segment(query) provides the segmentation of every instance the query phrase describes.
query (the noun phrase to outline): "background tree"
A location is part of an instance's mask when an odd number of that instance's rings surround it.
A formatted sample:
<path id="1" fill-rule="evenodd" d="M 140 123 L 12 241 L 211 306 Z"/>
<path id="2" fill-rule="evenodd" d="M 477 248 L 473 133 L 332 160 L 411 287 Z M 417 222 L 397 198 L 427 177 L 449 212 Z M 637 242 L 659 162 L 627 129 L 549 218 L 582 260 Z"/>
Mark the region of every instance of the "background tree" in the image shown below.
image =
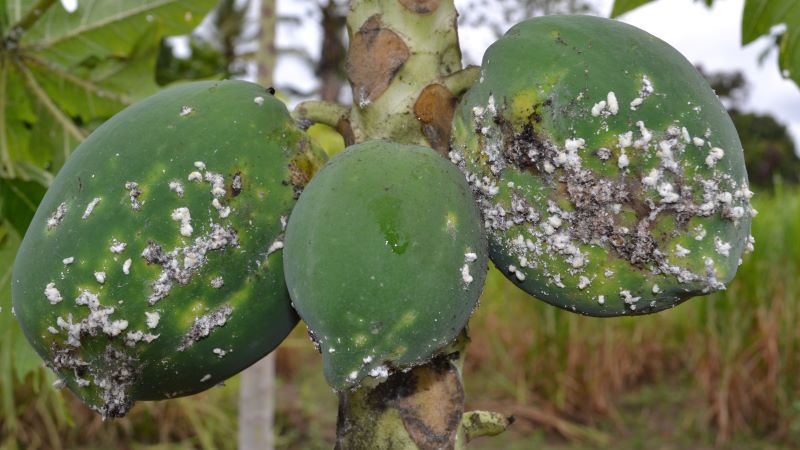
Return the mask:
<path id="1" fill-rule="evenodd" d="M 239 450 L 274 450 L 275 380 L 275 354 L 272 352 L 241 373 L 240 382 L 238 427 L 239 425 Z M 262 86 L 272 86 L 272 73 L 274 68 L 276 54 L 274 42 L 275 38 L 276 13 L 274 0 L 261 0 L 258 11 L 259 24 L 258 45 L 255 60 L 257 82 Z M 233 29 L 240 32 L 241 26 Z"/>
<path id="2" fill-rule="evenodd" d="M 744 106 L 748 93 L 748 82 L 741 72 L 707 72 L 698 67 L 726 106 L 742 142 L 749 179 L 752 184 L 764 187 L 770 187 L 778 180 L 790 183 L 800 183 L 800 159 L 797 154 L 795 145 L 786 127 L 770 114 L 764 114 L 744 111 Z"/>

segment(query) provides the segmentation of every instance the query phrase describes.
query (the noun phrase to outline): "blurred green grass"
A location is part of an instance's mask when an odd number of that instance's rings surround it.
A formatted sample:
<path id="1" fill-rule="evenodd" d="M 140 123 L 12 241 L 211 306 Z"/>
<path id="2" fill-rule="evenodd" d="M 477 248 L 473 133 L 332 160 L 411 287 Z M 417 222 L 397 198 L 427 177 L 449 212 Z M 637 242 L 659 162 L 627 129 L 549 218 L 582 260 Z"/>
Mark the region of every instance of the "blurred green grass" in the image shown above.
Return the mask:
<path id="1" fill-rule="evenodd" d="M 753 202 L 760 213 L 754 222 L 756 253 L 746 256 L 738 274 L 726 291 L 686 302 L 672 310 L 646 317 L 607 319 L 587 318 L 556 309 L 525 295 L 494 270 L 490 273 L 480 307 L 470 322 L 471 343 L 465 368 L 465 384 L 469 409 L 491 409 L 517 417 L 511 430 L 496 438 L 484 438 L 473 443 L 476 449 L 544 449 L 548 450 L 621 449 L 754 449 L 777 450 L 799 448 L 800 434 L 800 190 L 779 185 L 770 193 L 759 193 Z M 0 449 L 235 449 L 237 378 L 197 396 L 156 403 L 139 403 L 125 419 L 104 423 L 67 392 L 61 393 L 49 387 L 53 378 L 40 369 L 13 383 L 13 395 L 0 399 Z M 278 449 L 331 449 L 335 431 L 336 398 L 322 378 L 319 360 L 301 324 L 279 348 L 276 432 Z M 13 346 L 0 344 L 0 363 L 8 368 L 18 353 Z M 7 377 L 14 377 L 11 370 L 0 370 Z"/>

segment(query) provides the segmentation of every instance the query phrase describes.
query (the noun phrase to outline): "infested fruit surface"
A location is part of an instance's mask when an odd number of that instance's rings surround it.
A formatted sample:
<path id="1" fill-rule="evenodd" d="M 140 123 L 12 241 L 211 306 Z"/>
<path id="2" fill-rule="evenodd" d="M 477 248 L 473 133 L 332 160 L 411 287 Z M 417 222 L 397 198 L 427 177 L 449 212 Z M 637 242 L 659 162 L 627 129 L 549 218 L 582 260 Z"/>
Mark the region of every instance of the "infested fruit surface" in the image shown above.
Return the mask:
<path id="1" fill-rule="evenodd" d="M 479 200 L 489 238 L 491 258 L 507 277 L 527 292 L 557 306 L 588 315 L 606 316 L 649 313 L 669 308 L 690 297 L 721 289 L 733 277 L 743 252 L 753 244 L 749 234 L 753 211 L 740 141 L 728 114 L 705 80 L 687 60 L 668 44 L 632 26 L 606 19 L 584 16 L 550 16 L 519 23 L 485 52 L 481 77 L 460 102 L 454 119 L 451 158 L 466 175 Z"/>
<path id="2" fill-rule="evenodd" d="M 27 338 L 64 384 L 105 417 L 123 416 L 135 400 L 156 400 L 191 394 L 213 386 L 260 359 L 281 342 L 298 321 L 285 288 L 281 252 L 284 224 L 303 184 L 323 162 L 323 155 L 293 123 L 283 105 L 261 86 L 239 81 L 189 83 L 170 88 L 122 111 L 100 127 L 75 150 L 45 196 L 22 243 L 13 271 L 13 306 Z"/>
<path id="3" fill-rule="evenodd" d="M 452 341 L 464 327 L 477 302 L 484 282 L 488 258 L 477 207 L 465 179 L 455 167 L 429 148 L 381 141 L 372 141 L 350 147 L 332 159 L 314 178 L 303 193 L 289 220 L 284 257 L 287 283 L 296 309 L 305 322 L 322 355 L 326 380 L 337 390 L 355 387 L 364 377 L 385 378 L 392 370 L 424 363 Z"/>

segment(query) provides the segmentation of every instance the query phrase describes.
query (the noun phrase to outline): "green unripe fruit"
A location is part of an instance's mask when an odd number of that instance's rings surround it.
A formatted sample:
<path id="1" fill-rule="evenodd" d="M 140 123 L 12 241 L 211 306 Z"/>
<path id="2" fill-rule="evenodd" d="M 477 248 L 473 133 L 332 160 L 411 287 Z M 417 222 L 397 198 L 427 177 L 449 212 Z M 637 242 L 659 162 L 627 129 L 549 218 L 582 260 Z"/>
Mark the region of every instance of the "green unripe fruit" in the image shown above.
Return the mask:
<path id="1" fill-rule="evenodd" d="M 465 172 L 479 199 L 489 237 L 491 259 L 509 278 L 527 292 L 557 306 L 588 315 L 607 316 L 650 313 L 669 308 L 690 297 L 724 288 L 734 275 L 744 249 L 752 244 L 748 239 L 753 211 L 740 141 L 727 112 L 705 80 L 686 59 L 666 43 L 632 26 L 606 19 L 584 16 L 550 16 L 519 23 L 485 52 L 480 79 L 461 100 L 454 119 L 452 160 Z"/>
<path id="2" fill-rule="evenodd" d="M 280 250 L 285 222 L 300 190 L 324 157 L 295 126 L 283 105 L 257 84 L 235 81 L 189 83 L 166 90 L 120 112 L 90 135 L 72 154 L 43 199 L 20 248 L 13 271 L 13 305 L 25 335 L 45 361 L 82 400 L 106 417 L 123 416 L 135 400 L 157 400 L 196 393 L 219 383 L 263 357 L 282 341 L 297 322 L 285 285 Z"/>
<path id="3" fill-rule="evenodd" d="M 296 309 L 307 325 L 322 355 L 326 379 L 337 391 L 355 386 L 367 376 L 383 378 L 396 368 L 406 368 L 425 362 L 453 340 L 463 328 L 476 305 L 484 283 L 488 257 L 478 210 L 464 177 L 455 167 L 429 148 L 381 141 L 372 141 L 350 147 L 329 161 L 306 188 L 291 215 L 287 229 L 284 259 L 287 283 Z"/>

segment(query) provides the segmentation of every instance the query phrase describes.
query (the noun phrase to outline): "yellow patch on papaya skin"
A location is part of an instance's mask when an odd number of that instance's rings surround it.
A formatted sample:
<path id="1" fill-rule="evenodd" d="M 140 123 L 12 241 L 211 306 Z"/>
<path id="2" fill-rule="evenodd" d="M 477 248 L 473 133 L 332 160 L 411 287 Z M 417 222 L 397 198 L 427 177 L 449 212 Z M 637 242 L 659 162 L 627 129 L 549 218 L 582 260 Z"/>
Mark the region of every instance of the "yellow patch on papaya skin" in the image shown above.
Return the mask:
<path id="1" fill-rule="evenodd" d="M 511 115 L 513 123 L 524 123 L 535 112 L 535 105 L 540 104 L 540 97 L 535 90 L 526 90 L 521 92 L 512 98 L 510 108 Z"/>
<path id="2" fill-rule="evenodd" d="M 455 212 L 449 211 L 445 217 L 445 224 L 447 232 L 451 235 L 455 237 L 457 229 L 458 223 L 458 217 Z"/>
<path id="3" fill-rule="evenodd" d="M 191 307 L 183 313 L 179 319 L 178 319 L 181 327 L 190 327 L 193 323 L 195 318 L 199 315 L 201 315 L 208 310 L 207 304 L 199 300 L 191 304 Z"/>
<path id="4" fill-rule="evenodd" d="M 244 283 L 240 289 L 232 293 L 227 297 L 226 302 L 228 304 L 235 308 L 240 305 L 244 305 L 253 298 L 253 292 L 254 283 Z"/>
<path id="5" fill-rule="evenodd" d="M 409 311 L 402 315 L 400 319 L 397 324 L 398 328 L 403 328 L 412 326 L 416 321 L 418 315 L 416 311 Z"/>

